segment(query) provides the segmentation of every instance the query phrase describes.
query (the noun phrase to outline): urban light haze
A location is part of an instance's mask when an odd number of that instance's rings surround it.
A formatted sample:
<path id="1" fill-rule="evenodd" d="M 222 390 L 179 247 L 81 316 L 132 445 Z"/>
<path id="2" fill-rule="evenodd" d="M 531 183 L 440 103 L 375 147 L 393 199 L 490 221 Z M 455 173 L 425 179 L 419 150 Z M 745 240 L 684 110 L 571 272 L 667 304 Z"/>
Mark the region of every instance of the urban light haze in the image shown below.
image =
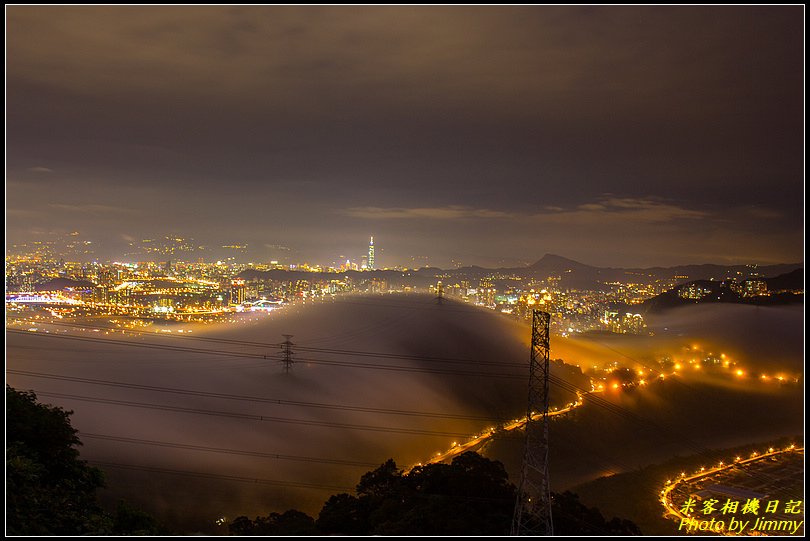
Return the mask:
<path id="1" fill-rule="evenodd" d="M 130 242 L 169 235 L 190 238 L 202 246 L 247 245 L 246 260 L 294 260 L 327 265 L 343 256 L 359 260 L 371 235 L 377 238 L 377 266 L 458 265 L 519 266 L 553 252 L 594 265 L 636 267 L 693 263 L 777 263 L 803 260 L 803 7 L 297 7 L 7 6 L 6 209 L 7 245 L 75 232 L 95 244 L 91 258 L 122 259 Z"/>
<path id="2" fill-rule="evenodd" d="M 6 535 L 379 535 L 398 536 L 804 534 L 805 319 L 804 218 L 804 6 L 52 6 L 6 6 Z"/>

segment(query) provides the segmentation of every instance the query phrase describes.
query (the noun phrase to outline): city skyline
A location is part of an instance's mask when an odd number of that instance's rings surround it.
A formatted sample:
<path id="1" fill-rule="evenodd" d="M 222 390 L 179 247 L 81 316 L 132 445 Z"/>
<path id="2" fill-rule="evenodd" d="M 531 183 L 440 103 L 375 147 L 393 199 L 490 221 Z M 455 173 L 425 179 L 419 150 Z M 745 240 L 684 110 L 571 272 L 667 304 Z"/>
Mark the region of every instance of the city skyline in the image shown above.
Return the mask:
<path id="1" fill-rule="evenodd" d="M 436 5 L 6 5 L 6 535 L 125 535 L 568 536 L 804 533 L 805 335 L 804 6 Z"/>
<path id="2" fill-rule="evenodd" d="M 527 270 L 548 260 L 594 269 L 618 269 L 655 271 L 703 266 L 730 269 L 744 266 L 755 270 L 762 265 L 754 262 L 679 264 L 643 267 L 621 266 L 613 267 L 594 265 L 587 261 L 579 261 L 560 254 L 545 253 L 541 257 L 533 259 L 525 258 L 514 265 L 505 260 L 500 260 L 500 265 L 488 267 L 465 263 L 453 259 L 444 267 L 433 264 L 428 256 L 412 256 L 404 264 L 378 265 L 372 236 L 366 252 L 360 252 L 357 246 L 326 261 L 300 260 L 289 255 L 290 249 L 286 247 L 277 247 L 289 254 L 276 259 L 256 257 L 247 244 L 213 245 L 204 245 L 191 238 L 184 238 L 173 235 L 131 242 L 127 251 L 121 252 L 114 257 L 101 257 L 96 253 L 97 245 L 82 238 L 80 232 L 74 231 L 65 236 L 59 236 L 47 241 L 38 241 L 7 245 L 7 262 L 48 262 L 69 265 L 133 265 L 150 266 L 154 264 L 169 266 L 174 263 L 235 266 L 239 268 L 279 268 L 326 272 L 387 270 L 416 270 L 421 269 L 450 270 L 467 268 L 497 271 L 502 270 Z M 803 260 L 764 265 L 770 267 L 803 266 Z"/>
<path id="3" fill-rule="evenodd" d="M 82 7 L 7 6 L 6 246 L 78 232 L 98 246 L 100 260 L 120 257 L 131 242 L 174 234 L 212 246 L 245 245 L 256 260 L 290 259 L 328 264 L 342 254 L 359 262 L 370 234 L 379 239 L 377 266 L 412 266 L 415 255 L 435 266 L 519 267 L 552 252 L 597 266 L 646 267 L 696 263 L 789 263 L 803 260 L 803 7 L 316 7 Z"/>

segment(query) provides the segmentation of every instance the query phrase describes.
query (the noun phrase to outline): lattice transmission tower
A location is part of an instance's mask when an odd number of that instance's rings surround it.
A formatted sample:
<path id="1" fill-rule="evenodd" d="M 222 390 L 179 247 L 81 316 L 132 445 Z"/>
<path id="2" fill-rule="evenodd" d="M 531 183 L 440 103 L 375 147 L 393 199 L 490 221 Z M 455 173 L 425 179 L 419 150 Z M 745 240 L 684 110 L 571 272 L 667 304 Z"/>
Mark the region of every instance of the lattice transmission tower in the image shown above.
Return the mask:
<path id="1" fill-rule="evenodd" d="M 285 340 L 281 345 L 281 362 L 283 366 L 285 373 L 289 373 L 290 370 L 295 361 L 292 359 L 293 353 L 292 348 L 293 344 L 290 339 L 294 336 L 289 334 L 284 334 Z"/>
<path id="2" fill-rule="evenodd" d="M 528 402 L 525 431 L 525 444 L 521 475 L 510 535 L 553 535 L 548 461 L 549 425 L 548 411 L 549 405 L 549 328 L 550 314 L 539 310 L 534 310 L 532 320 L 531 355 L 529 370 L 529 383 Z"/>
<path id="3" fill-rule="evenodd" d="M 441 305 L 443 304 L 444 298 L 444 293 L 443 286 L 441 281 L 438 281 L 436 289 L 437 291 L 437 295 L 434 300 L 435 300 L 436 304 Z"/>

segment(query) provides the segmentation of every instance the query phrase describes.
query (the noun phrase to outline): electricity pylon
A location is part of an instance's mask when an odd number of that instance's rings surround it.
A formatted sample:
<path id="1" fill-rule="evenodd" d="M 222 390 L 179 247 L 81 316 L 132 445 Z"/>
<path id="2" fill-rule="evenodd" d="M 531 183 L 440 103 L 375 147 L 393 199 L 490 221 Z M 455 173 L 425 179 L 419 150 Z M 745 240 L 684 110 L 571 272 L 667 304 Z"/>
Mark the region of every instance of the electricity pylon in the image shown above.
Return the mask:
<path id="1" fill-rule="evenodd" d="M 438 305 L 442 305 L 444 299 L 442 282 L 440 280 L 437 285 L 437 296 L 435 300 Z"/>
<path id="2" fill-rule="evenodd" d="M 510 535 L 553 535 L 548 461 L 549 425 L 548 411 L 549 375 L 549 328 L 550 314 L 539 310 L 533 310 L 528 402 L 525 431 L 525 444 L 521 475 Z"/>
<path id="3" fill-rule="evenodd" d="M 293 344 L 290 340 L 294 335 L 284 334 L 285 340 L 281 345 L 282 352 L 281 355 L 282 356 L 281 361 L 283 365 L 285 373 L 289 373 L 290 368 L 291 368 L 295 361 L 291 358 L 293 354 L 292 349 Z"/>

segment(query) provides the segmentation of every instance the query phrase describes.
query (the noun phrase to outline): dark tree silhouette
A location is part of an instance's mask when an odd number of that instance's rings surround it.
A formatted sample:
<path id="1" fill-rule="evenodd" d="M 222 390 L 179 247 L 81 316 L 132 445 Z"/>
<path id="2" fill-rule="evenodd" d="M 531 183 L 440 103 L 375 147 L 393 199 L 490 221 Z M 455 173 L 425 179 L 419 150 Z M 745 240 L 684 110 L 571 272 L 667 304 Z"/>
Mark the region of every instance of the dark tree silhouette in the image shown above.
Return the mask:
<path id="1" fill-rule="evenodd" d="M 616 518 L 606 521 L 598 509 L 587 507 L 580 502 L 578 496 L 568 491 L 558 494 L 552 494 L 552 512 L 555 535 L 618 535 L 622 536 L 633 535 L 642 535 L 637 525 L 628 520 Z"/>
<path id="2" fill-rule="evenodd" d="M 112 515 L 103 512 L 98 503 L 96 490 L 104 485 L 103 472 L 79 459 L 79 452 L 75 447 L 82 445 L 68 419 L 73 412 L 57 407 L 39 404 L 33 391 L 18 391 L 7 385 L 6 392 L 6 533 L 10 535 L 67 535 L 100 534 L 143 535 L 167 533 L 150 515 L 122 501 Z"/>
<path id="3" fill-rule="evenodd" d="M 363 535 L 368 533 L 368 506 L 361 502 L 357 497 L 345 493 L 331 496 L 321 510 L 317 522 L 318 530 L 325 532 L 339 532 L 345 535 Z"/>
<path id="4" fill-rule="evenodd" d="M 375 470 L 363 475 L 357 487 L 357 497 L 346 494 L 331 497 L 322 509 L 316 524 L 322 533 L 332 534 L 377 535 L 494 535 L 508 533 L 515 499 L 515 492 L 502 465 L 473 453 L 468 452 L 456 457 L 451 464 L 432 464 L 415 468 L 404 475 L 391 459 Z"/>
<path id="5" fill-rule="evenodd" d="M 117 535 L 159 535 L 169 533 L 158 522 L 153 516 L 137 508 L 125 501 L 121 500 L 112 516 L 112 524 L 110 533 Z"/>
<path id="6" fill-rule="evenodd" d="M 323 506 L 312 530 L 312 519 L 300 512 L 292 510 L 280 515 L 276 513 L 251 520 L 244 516 L 236 518 L 229 526 L 230 533 L 237 535 L 292 535 L 309 533 L 347 535 L 386 535 L 390 536 L 413 535 L 433 536 L 450 535 L 509 535 L 517 490 L 509 481 L 503 465 L 472 452 L 466 452 L 453 459 L 451 464 L 433 464 L 417 467 L 406 473 L 398 469 L 394 461 L 390 459 L 376 469 L 363 475 L 356 488 L 357 496 L 341 494 L 331 496 Z M 585 507 L 573 493 L 553 494 L 553 507 L 556 534 L 639 535 L 638 529 L 632 522 L 616 519 L 606 522 L 598 510 Z"/>
<path id="7" fill-rule="evenodd" d="M 104 517 L 97 503 L 95 490 L 103 485 L 103 474 L 99 469 L 91 467 L 79 459 L 79 451 L 74 447 L 81 444 L 68 419 L 72 413 L 56 407 L 41 405 L 33 392 L 19 392 L 7 385 L 6 392 L 6 508 L 7 533 L 36 535 L 92 533 L 104 528 Z"/>
<path id="8" fill-rule="evenodd" d="M 255 521 L 243 516 L 238 517 L 229 524 L 229 532 L 233 535 L 259 536 L 264 535 L 312 535 L 316 533 L 314 518 L 298 510 L 289 510 L 282 513 L 271 513 L 265 517 L 256 517 Z"/>

